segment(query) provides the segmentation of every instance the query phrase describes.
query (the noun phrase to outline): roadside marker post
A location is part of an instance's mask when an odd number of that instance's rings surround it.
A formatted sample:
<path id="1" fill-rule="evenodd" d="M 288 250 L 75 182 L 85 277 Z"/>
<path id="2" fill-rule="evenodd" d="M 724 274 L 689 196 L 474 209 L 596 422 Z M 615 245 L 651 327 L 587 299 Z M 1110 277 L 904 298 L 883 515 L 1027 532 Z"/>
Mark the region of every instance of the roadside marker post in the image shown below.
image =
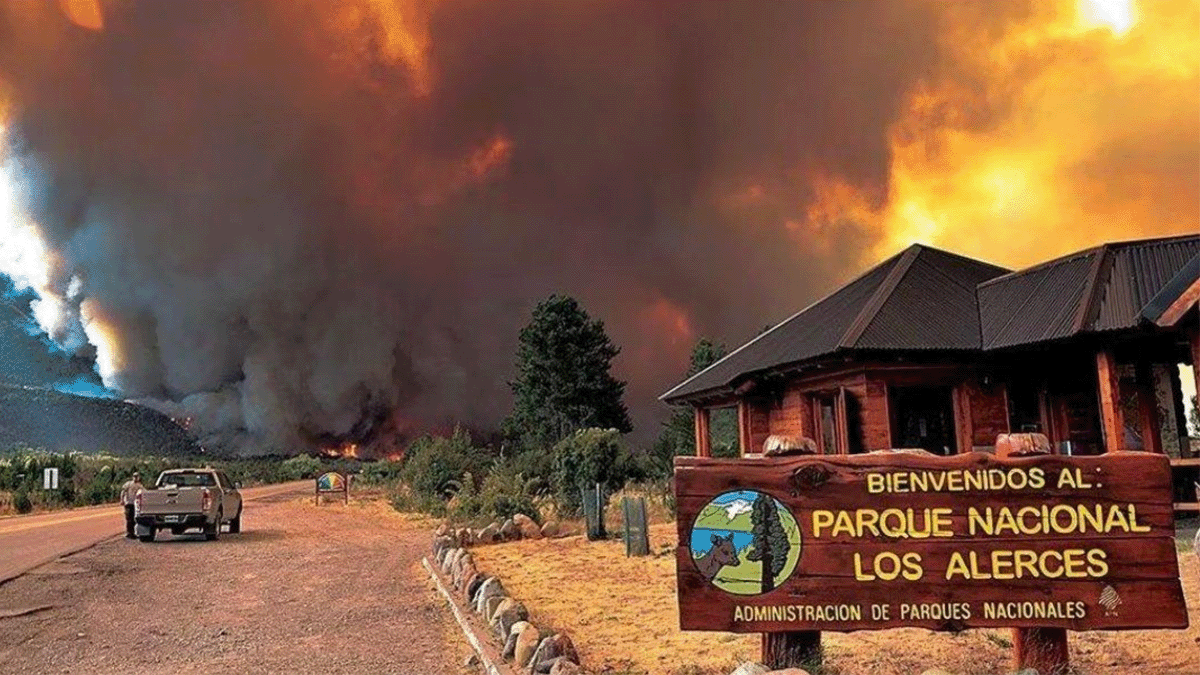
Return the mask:
<path id="1" fill-rule="evenodd" d="M 55 467 L 49 467 L 43 469 L 43 490 L 55 490 L 59 489 L 59 469 Z"/>

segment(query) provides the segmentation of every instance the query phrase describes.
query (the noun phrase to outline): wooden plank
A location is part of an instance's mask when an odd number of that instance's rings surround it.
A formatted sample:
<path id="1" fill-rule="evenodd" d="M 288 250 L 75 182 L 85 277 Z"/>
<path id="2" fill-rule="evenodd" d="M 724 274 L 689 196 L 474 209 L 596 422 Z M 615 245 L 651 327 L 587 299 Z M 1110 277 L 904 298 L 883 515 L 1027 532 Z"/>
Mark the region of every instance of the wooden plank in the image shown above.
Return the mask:
<path id="1" fill-rule="evenodd" d="M 1124 449 L 1124 421 L 1119 402 L 1119 383 L 1115 360 L 1111 351 L 1103 350 L 1096 353 L 1096 360 L 1100 408 L 1106 452 L 1118 452 Z"/>
<path id="2" fill-rule="evenodd" d="M 1200 393 L 1200 326 L 1191 330 L 1190 341 L 1191 361 L 1194 379 L 1194 391 Z"/>
<path id="3" fill-rule="evenodd" d="M 984 626 L 1080 630 L 1185 627 L 1187 620 L 1175 551 L 1170 466 L 1161 454 L 1129 452 L 1096 456 L 997 458 L 986 452 L 943 457 L 907 453 L 771 458 L 753 461 L 677 458 L 675 479 L 678 520 L 677 576 L 682 629 L 742 632 L 843 631 L 915 626 L 944 631 Z M 714 498 L 730 492 L 755 504 L 748 518 L 772 518 L 755 510 L 766 494 L 794 518 L 794 531 L 784 548 L 788 561 L 765 594 L 758 591 L 746 541 L 736 543 L 736 532 L 713 529 L 721 522 Z M 716 549 L 723 535 L 733 547 L 734 565 Z"/>
<path id="4" fill-rule="evenodd" d="M 970 401 L 965 382 L 954 386 L 952 393 L 953 412 L 955 423 L 955 431 L 957 450 L 960 453 L 973 451 L 974 443 Z"/>
<path id="5" fill-rule="evenodd" d="M 1194 282 L 1161 314 L 1156 323 L 1164 327 L 1175 326 L 1188 310 L 1195 308 L 1200 301 L 1200 279 Z"/>
<path id="6" fill-rule="evenodd" d="M 1135 367 L 1139 416 L 1144 451 L 1158 453 L 1163 453 L 1160 418 L 1155 394 L 1153 373 L 1149 363 L 1144 360 L 1139 360 Z"/>
<path id="7" fill-rule="evenodd" d="M 751 437 L 751 425 L 749 403 L 743 398 L 737 403 L 737 418 L 739 445 L 739 453 L 743 456 L 757 451 L 753 448 Z"/>
<path id="8" fill-rule="evenodd" d="M 848 413 L 848 391 L 846 387 L 840 387 L 836 396 L 834 409 L 835 417 L 835 441 L 837 454 L 844 455 L 849 454 L 849 445 L 850 429 Z"/>
<path id="9" fill-rule="evenodd" d="M 710 414 L 709 408 L 700 407 L 696 407 L 694 422 L 696 455 L 700 457 L 711 457 Z"/>

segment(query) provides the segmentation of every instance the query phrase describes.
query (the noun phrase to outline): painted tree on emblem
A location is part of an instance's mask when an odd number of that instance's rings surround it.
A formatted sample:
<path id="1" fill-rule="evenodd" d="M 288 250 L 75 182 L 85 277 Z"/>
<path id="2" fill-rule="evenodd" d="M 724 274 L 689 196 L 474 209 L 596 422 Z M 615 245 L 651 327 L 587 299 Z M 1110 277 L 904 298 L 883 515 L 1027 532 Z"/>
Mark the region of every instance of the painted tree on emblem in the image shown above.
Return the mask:
<path id="1" fill-rule="evenodd" d="M 791 547 L 781 520 L 775 500 L 765 493 L 760 493 L 753 504 L 751 516 L 752 532 L 752 550 L 747 557 L 750 561 L 762 562 L 761 592 L 771 591 L 775 586 L 774 579 L 784 569 Z"/>

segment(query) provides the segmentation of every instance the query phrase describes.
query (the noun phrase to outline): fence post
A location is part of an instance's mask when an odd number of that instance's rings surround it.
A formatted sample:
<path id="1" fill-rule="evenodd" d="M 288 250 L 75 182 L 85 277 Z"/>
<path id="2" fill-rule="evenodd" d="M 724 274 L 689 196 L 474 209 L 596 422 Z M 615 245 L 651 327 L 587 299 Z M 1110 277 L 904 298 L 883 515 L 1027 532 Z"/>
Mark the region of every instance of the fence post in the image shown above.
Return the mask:
<path id="1" fill-rule="evenodd" d="M 623 532 L 627 557 L 649 555 L 649 546 L 645 499 L 640 497 L 636 499 L 624 497 L 622 501 L 622 512 L 624 525 Z"/>
<path id="2" fill-rule="evenodd" d="M 604 521 L 602 485 L 596 484 L 594 488 L 581 488 L 581 494 L 587 530 L 587 537 L 591 542 L 607 538 Z"/>

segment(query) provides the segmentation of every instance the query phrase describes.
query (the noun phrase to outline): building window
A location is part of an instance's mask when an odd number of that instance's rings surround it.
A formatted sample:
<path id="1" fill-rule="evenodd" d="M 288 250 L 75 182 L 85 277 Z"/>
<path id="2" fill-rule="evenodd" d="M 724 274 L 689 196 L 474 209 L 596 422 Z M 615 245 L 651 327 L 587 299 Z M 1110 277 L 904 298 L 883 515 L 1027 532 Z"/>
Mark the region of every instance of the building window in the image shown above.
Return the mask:
<path id="1" fill-rule="evenodd" d="M 892 413 L 893 445 L 898 448 L 920 448 L 937 455 L 950 455 L 958 452 L 955 435 L 952 388 L 943 386 L 916 386 L 912 387 L 895 387 L 891 389 L 889 401 Z"/>

